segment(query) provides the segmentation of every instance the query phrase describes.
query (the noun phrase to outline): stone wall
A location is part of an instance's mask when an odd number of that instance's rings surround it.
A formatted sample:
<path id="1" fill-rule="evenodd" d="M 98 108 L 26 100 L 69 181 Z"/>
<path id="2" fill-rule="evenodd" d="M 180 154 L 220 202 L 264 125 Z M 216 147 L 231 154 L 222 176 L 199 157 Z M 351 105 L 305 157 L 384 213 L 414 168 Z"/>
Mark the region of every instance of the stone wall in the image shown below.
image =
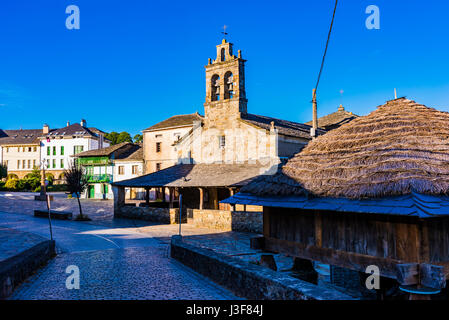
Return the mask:
<path id="1" fill-rule="evenodd" d="M 245 261 L 220 254 L 210 250 L 200 248 L 184 243 L 180 236 L 173 236 L 171 243 L 171 257 L 177 260 L 201 274 L 209 278 L 218 284 L 225 287 L 241 297 L 254 300 L 353 300 L 353 298 L 330 288 L 320 287 L 269 269 L 261 266 L 249 263 Z"/>
<path id="2" fill-rule="evenodd" d="M 146 207 L 124 206 L 120 206 L 114 210 L 114 217 L 121 218 L 126 218 L 156 222 L 168 224 L 174 224 L 178 223 L 179 219 L 179 208 L 166 208 Z M 187 220 L 186 215 L 184 214 L 182 219 L 184 224 Z"/>
<path id="3" fill-rule="evenodd" d="M 55 248 L 55 241 L 47 240 L 41 242 L 30 248 L 8 259 L 0 261 L 0 300 L 7 298 L 20 283 L 42 266 L 44 265 L 52 258 L 56 255 Z"/>
<path id="4" fill-rule="evenodd" d="M 195 227 L 209 228 L 224 231 L 238 231 L 245 232 L 262 233 L 263 227 L 263 214 L 260 212 L 244 212 L 236 211 L 214 210 L 205 210 L 193 209 L 192 212 L 192 220 L 191 220 Z"/>

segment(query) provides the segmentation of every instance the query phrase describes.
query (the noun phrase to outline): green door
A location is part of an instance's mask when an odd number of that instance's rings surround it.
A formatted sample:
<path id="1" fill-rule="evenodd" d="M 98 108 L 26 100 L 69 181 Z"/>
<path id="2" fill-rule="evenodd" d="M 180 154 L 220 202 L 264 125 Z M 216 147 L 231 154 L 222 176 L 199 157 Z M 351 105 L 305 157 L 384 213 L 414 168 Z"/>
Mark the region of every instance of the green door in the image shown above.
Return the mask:
<path id="1" fill-rule="evenodd" d="M 95 186 L 91 185 L 89 185 L 89 198 L 95 198 Z"/>

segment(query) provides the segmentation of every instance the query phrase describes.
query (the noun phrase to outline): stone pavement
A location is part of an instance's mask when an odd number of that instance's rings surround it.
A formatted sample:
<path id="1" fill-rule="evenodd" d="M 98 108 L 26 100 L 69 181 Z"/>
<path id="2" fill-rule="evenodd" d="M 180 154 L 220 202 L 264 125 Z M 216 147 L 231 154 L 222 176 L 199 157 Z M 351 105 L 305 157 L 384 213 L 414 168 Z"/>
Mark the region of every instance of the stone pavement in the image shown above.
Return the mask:
<path id="1" fill-rule="evenodd" d="M 46 202 L 39 201 L 35 201 L 33 197 L 39 193 L 23 192 L 0 192 L 0 212 L 21 213 L 33 215 L 35 209 L 47 210 Z M 88 215 L 93 220 L 110 220 L 113 216 L 113 200 L 108 200 L 81 199 L 81 204 L 83 213 Z M 79 214 L 79 210 L 78 203 L 76 198 L 68 199 L 65 193 L 48 193 L 54 196 L 54 201 L 51 202 L 51 208 L 52 210 L 73 212 L 73 217 Z"/>
<path id="2" fill-rule="evenodd" d="M 232 294 L 180 264 L 169 258 L 166 244 L 153 247 L 145 247 L 70 253 L 59 255 L 46 267 L 33 276 L 12 294 L 11 299 L 24 299 L 28 300 L 39 299 L 51 300 L 56 299 L 78 299 L 89 300 L 96 299 L 129 300 L 146 299 L 150 300 L 199 299 L 213 300 L 238 299 Z M 65 283 L 68 275 L 65 271 L 68 265 L 77 265 L 80 271 L 80 289 L 67 290 Z"/>
<path id="3" fill-rule="evenodd" d="M 16 255 L 19 253 L 31 248 L 43 241 L 48 240 L 43 237 L 32 233 L 24 232 L 8 228 L 0 227 L 0 261 L 3 261 Z"/>

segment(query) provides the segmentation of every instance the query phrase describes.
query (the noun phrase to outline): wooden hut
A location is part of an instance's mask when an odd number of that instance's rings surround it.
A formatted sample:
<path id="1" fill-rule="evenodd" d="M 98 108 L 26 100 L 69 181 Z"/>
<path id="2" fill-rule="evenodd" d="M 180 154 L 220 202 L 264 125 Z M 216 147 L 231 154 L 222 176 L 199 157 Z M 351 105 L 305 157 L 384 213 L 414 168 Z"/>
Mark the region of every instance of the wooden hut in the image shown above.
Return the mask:
<path id="1" fill-rule="evenodd" d="M 303 151 L 296 155 L 274 175 L 261 177 L 245 187 L 237 194 L 222 202 L 258 205 L 264 205 L 264 229 L 263 248 L 269 251 L 285 253 L 297 257 L 363 272 L 371 265 L 379 266 L 381 276 L 398 281 L 402 289 L 414 294 L 438 292 L 445 287 L 449 268 L 449 113 L 438 111 L 404 98 L 400 98 L 386 103 L 367 116 L 360 117 L 312 141 Z"/>

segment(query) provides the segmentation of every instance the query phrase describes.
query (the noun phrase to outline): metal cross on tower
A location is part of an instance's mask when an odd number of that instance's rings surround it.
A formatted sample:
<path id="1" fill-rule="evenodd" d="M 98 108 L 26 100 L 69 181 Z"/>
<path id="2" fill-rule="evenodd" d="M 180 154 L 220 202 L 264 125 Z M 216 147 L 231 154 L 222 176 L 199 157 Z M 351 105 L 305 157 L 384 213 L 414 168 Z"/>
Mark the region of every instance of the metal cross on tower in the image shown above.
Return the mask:
<path id="1" fill-rule="evenodd" d="M 227 38 L 225 37 L 229 34 L 226 32 L 227 27 L 225 24 L 223 27 L 223 31 L 221 32 L 224 36 L 225 40 Z"/>

